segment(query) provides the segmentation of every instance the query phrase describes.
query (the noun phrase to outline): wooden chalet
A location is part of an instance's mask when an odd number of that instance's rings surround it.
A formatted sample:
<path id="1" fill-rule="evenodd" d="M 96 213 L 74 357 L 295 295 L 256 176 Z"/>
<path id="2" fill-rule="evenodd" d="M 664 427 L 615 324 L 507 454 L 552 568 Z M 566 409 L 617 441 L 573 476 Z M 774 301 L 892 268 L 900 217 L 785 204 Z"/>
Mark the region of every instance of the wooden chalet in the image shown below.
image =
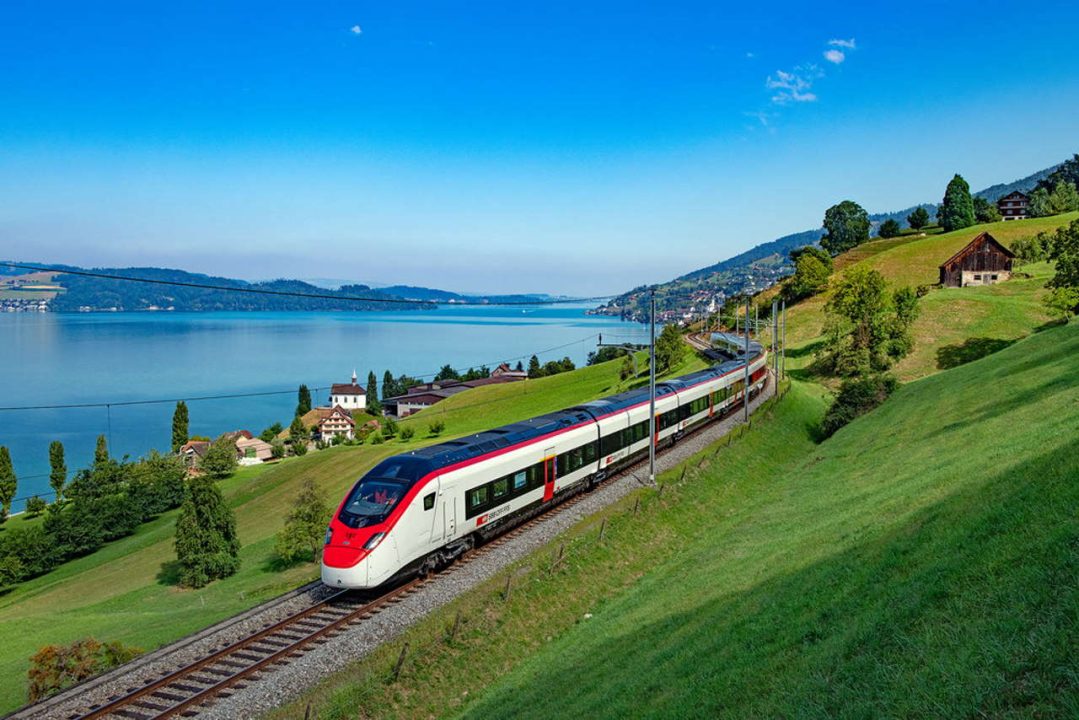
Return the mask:
<path id="1" fill-rule="evenodd" d="M 1029 196 L 1019 191 L 1016 191 L 997 199 L 997 207 L 1001 214 L 1003 220 L 1009 220 L 1026 219 L 1028 216 Z"/>
<path id="2" fill-rule="evenodd" d="M 961 287 L 987 285 L 1008 280 L 1011 275 L 1015 255 L 987 232 L 983 232 L 939 267 L 940 275 L 940 284 L 945 287 Z"/>

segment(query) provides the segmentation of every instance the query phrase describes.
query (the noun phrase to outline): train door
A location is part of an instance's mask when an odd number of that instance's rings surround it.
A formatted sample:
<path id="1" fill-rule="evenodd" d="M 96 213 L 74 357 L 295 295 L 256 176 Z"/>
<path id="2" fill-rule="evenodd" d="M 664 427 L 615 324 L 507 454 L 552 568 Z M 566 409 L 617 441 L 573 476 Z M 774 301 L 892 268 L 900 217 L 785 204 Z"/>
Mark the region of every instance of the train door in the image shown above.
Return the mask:
<path id="1" fill-rule="evenodd" d="M 551 500 L 554 494 L 556 475 L 555 452 L 555 448 L 549 448 L 544 453 L 544 460 L 543 464 L 544 470 L 544 494 L 543 499 L 545 502 Z"/>
<path id="2" fill-rule="evenodd" d="M 452 492 L 444 493 L 440 492 L 443 520 L 443 524 L 446 541 L 452 540 L 455 536 L 456 524 L 456 504 Z"/>

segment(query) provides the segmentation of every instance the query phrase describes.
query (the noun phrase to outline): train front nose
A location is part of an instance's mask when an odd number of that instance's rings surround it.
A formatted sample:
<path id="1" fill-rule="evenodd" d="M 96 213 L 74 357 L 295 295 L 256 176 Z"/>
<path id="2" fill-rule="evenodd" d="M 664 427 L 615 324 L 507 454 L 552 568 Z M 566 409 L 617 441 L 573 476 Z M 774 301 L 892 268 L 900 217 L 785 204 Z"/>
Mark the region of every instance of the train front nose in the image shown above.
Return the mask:
<path id="1" fill-rule="evenodd" d="M 337 544 L 332 542 L 324 547 L 321 568 L 321 578 L 323 583 L 332 587 L 347 589 L 362 588 L 369 587 L 369 569 L 367 560 L 369 553 L 364 549 L 348 544 Z"/>

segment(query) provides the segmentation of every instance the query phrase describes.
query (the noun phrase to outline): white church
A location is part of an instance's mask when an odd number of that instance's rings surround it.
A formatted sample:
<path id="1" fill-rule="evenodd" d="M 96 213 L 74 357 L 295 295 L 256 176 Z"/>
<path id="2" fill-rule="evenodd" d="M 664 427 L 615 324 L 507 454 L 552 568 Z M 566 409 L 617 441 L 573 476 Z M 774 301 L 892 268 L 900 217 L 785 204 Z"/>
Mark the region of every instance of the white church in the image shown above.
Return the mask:
<path id="1" fill-rule="evenodd" d="M 364 388 L 358 384 L 357 374 L 354 369 L 350 384 L 333 384 L 330 393 L 329 404 L 331 408 L 337 406 L 347 410 L 362 410 L 366 408 L 366 393 Z"/>

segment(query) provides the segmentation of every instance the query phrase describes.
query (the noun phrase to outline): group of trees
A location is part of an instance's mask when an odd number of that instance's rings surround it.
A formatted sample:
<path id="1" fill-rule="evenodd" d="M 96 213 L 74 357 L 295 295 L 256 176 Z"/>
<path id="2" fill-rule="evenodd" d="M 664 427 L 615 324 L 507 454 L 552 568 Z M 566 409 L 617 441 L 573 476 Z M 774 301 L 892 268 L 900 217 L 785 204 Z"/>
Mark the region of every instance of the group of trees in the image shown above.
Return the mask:
<path id="1" fill-rule="evenodd" d="M 78 471 L 68 485 L 58 483 L 62 490 L 61 499 L 48 506 L 44 522 L 22 528 L 10 528 L 0 535 L 0 585 L 12 584 L 48 571 L 69 559 L 93 552 L 106 542 L 131 534 L 143 522 L 180 505 L 184 497 L 186 469 L 178 455 L 153 453 L 136 462 L 118 461 L 109 457 L 104 439 L 100 437 L 93 465 Z M 53 465 L 55 479 L 67 472 L 62 466 L 62 453 L 57 453 L 59 461 Z"/>
<path id="2" fill-rule="evenodd" d="M 381 393 L 382 400 L 406 394 L 410 388 L 423 384 L 422 380 L 403 374 L 395 378 L 390 370 L 384 371 Z"/>
<path id="3" fill-rule="evenodd" d="M 575 366 L 571 359 L 567 356 L 561 360 L 555 361 L 550 361 L 541 365 L 537 355 L 532 355 L 529 361 L 528 368 L 528 377 L 532 379 L 555 375 L 560 373 L 574 370 Z"/>
<path id="4" fill-rule="evenodd" d="M 1067 160 L 1046 177 L 1040 181 L 1030 197 L 1028 212 L 1033 217 L 1046 216 L 1079 210 L 1079 154 L 1075 154 L 1071 159 Z"/>
<path id="5" fill-rule="evenodd" d="M 1053 261 L 1055 265 L 1055 275 L 1046 285 L 1050 290 L 1044 301 L 1049 309 L 1065 318 L 1069 318 L 1079 312 L 1079 219 L 1053 232 L 1041 232 L 1032 237 L 1016 240 L 1011 248 L 1021 260 L 1028 262 Z"/>

